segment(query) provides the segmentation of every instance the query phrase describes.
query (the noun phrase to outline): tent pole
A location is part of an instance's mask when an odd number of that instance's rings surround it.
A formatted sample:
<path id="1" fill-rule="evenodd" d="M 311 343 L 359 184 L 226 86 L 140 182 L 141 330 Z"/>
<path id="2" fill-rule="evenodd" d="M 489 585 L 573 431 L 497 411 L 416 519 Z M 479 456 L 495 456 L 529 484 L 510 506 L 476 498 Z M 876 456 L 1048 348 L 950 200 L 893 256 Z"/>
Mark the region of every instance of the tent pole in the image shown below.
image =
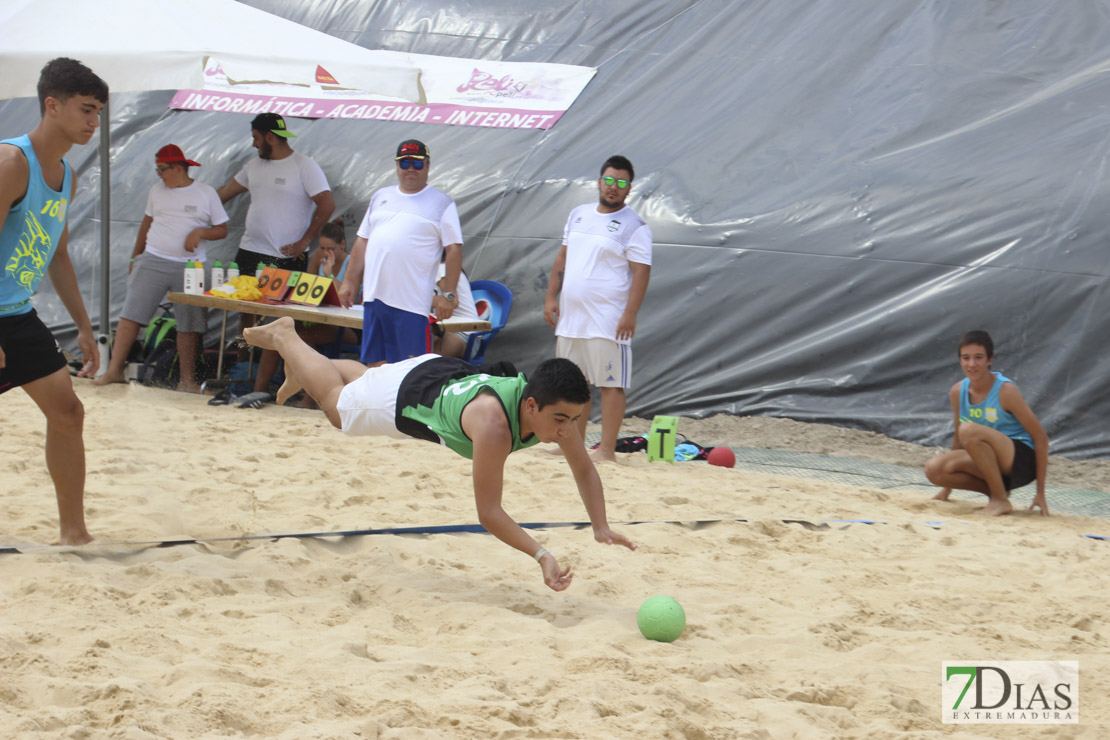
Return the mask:
<path id="1" fill-rule="evenodd" d="M 106 372 L 108 365 L 110 344 L 109 340 L 110 330 L 110 153 L 110 115 L 108 101 L 100 111 L 100 132 L 99 155 L 100 183 L 100 279 L 100 310 L 99 331 L 97 339 L 100 362 L 100 373 Z"/>

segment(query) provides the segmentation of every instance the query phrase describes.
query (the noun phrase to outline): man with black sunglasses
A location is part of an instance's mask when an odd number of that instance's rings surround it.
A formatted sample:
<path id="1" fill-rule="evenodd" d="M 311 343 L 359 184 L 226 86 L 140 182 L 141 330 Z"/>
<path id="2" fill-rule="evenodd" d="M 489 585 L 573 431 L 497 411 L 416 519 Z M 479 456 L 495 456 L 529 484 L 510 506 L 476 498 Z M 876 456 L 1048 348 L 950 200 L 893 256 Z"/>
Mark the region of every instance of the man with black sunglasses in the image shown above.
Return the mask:
<path id="1" fill-rule="evenodd" d="M 428 310 L 430 306 L 440 319 L 450 318 L 458 305 L 456 290 L 462 263 L 462 234 L 457 208 L 450 196 L 427 184 L 430 170 L 430 152 L 425 143 L 407 139 L 398 146 L 394 162 L 399 185 L 383 188 L 374 193 L 359 229 L 349 260 L 349 266 L 339 294 L 344 305 L 350 306 L 361 282 L 364 306 L 364 323 L 361 361 L 368 365 L 397 362 L 429 352 Z M 436 278 L 442 255 L 445 265 L 442 295 L 436 295 Z"/>
<path id="2" fill-rule="evenodd" d="M 626 407 L 626 389 L 630 387 L 632 367 L 631 341 L 635 332 L 637 315 L 649 282 L 652 251 L 651 228 L 625 204 L 635 174 L 630 160 L 619 155 L 608 158 L 600 169 L 598 201 L 574 208 L 565 227 L 563 243 L 552 268 L 544 309 L 544 318 L 557 332 L 556 356 L 575 361 L 591 384 L 601 389 L 602 438 L 593 458 L 598 461 L 614 461 L 616 444 Z M 584 439 L 589 413 L 579 416 L 580 431 Z"/>

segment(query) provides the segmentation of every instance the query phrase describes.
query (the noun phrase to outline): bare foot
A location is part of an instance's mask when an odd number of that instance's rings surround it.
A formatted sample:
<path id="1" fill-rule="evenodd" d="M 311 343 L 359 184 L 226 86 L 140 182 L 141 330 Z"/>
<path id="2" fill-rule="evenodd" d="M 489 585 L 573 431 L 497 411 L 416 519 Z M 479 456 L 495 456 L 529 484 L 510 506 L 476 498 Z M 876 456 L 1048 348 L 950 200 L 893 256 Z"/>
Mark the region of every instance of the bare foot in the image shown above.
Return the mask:
<path id="1" fill-rule="evenodd" d="M 1009 500 L 992 500 L 985 507 L 976 513 L 984 516 L 998 516 L 1007 514 L 1012 511 L 1012 506 Z"/>
<path id="2" fill-rule="evenodd" d="M 951 491 L 950 489 L 944 489 L 931 498 L 932 500 L 945 501 L 949 500 L 949 498 Z"/>
<path id="3" fill-rule="evenodd" d="M 95 540 L 85 529 L 78 532 L 63 533 L 56 544 L 61 545 L 69 545 L 74 546 L 87 544 Z"/>
<path id="4" fill-rule="evenodd" d="M 614 452 L 602 452 L 599 448 L 591 453 L 591 459 L 595 462 L 616 462 L 616 457 Z"/>
<path id="5" fill-rule="evenodd" d="M 303 389 L 303 384 L 292 374 L 287 364 L 285 379 L 278 391 L 275 398 L 277 405 L 283 405 L 291 397 Z"/>
<path id="6" fill-rule="evenodd" d="M 105 386 L 112 383 L 125 383 L 126 379 L 122 370 L 115 372 L 109 370 L 102 375 L 92 380 L 94 385 L 99 386 Z"/>
<path id="7" fill-rule="evenodd" d="M 295 336 L 295 323 L 291 317 L 282 317 L 268 324 L 249 328 L 243 330 L 243 338 L 249 344 L 265 349 L 276 350 L 278 338 L 285 332 L 292 332 Z"/>

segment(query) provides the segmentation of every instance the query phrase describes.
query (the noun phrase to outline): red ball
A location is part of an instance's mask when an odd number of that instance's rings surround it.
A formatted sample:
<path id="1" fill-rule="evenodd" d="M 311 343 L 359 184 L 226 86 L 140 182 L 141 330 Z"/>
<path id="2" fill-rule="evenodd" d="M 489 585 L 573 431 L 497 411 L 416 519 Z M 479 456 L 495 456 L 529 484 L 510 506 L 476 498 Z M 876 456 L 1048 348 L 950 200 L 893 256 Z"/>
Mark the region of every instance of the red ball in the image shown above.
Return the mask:
<path id="1" fill-rule="evenodd" d="M 735 466 L 735 456 L 730 448 L 723 446 L 719 446 L 711 449 L 707 457 L 707 462 L 712 465 L 731 468 Z"/>

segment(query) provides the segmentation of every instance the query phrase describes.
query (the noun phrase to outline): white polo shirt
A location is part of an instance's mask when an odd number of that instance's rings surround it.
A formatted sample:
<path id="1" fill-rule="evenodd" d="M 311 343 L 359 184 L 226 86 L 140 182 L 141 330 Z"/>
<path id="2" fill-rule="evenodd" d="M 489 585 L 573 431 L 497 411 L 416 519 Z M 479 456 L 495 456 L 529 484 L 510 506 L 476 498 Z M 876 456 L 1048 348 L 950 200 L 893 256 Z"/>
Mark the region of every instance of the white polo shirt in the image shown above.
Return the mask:
<path id="1" fill-rule="evenodd" d="M 206 241 L 201 240 L 195 252 L 186 251 L 184 245 L 186 237 L 195 229 L 223 224 L 229 220 L 214 187 L 195 181 L 189 185 L 181 188 L 171 188 L 162 183 L 155 184 L 149 192 L 145 215 L 153 219 L 146 238 L 145 251 L 165 259 L 183 262 L 190 260 L 206 261 Z"/>
<path id="2" fill-rule="evenodd" d="M 280 248 L 302 239 L 311 221 L 316 207 L 312 197 L 331 189 L 322 170 L 311 158 L 294 151 L 290 156 L 279 160 L 266 160 L 256 157 L 248 161 L 233 179 L 250 191 L 251 201 L 246 218 L 245 231 L 239 246 L 245 250 L 281 259 L 287 257 L 280 252 Z"/>
<path id="3" fill-rule="evenodd" d="M 373 195 L 357 234 L 367 240 L 364 271 L 363 300 L 366 304 L 378 299 L 390 307 L 426 316 L 434 294 L 437 271 L 444 246 L 462 243 L 461 227 L 456 206 L 449 196 L 428 185 L 416 194 L 403 193 L 397 185 L 380 189 Z"/>
<path id="4" fill-rule="evenodd" d="M 630 340 L 616 340 L 616 333 L 619 320 L 627 306 L 632 279 L 630 263 L 652 264 L 652 234 L 646 223 L 627 206 L 615 213 L 599 213 L 596 202 L 577 207 L 571 212 L 565 229 L 563 242 L 567 248 L 567 254 L 556 335 L 571 338 L 604 338 L 623 344 L 630 344 Z"/>

